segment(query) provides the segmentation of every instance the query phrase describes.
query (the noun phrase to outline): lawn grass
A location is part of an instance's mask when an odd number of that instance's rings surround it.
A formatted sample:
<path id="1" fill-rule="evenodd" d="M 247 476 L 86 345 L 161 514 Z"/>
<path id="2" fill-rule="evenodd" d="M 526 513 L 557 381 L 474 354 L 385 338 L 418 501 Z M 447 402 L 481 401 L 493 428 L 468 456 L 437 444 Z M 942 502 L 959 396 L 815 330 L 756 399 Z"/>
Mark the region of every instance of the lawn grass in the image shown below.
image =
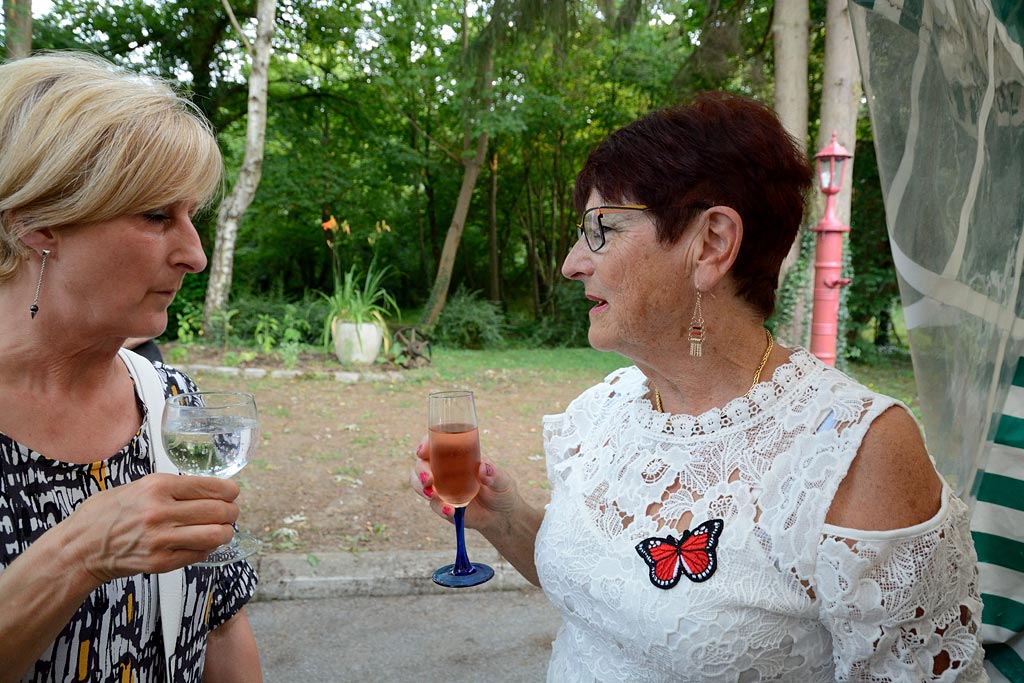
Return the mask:
<path id="1" fill-rule="evenodd" d="M 600 352 L 590 348 L 511 348 L 484 350 L 451 349 L 438 347 L 433 350 L 431 365 L 407 373 L 407 380 L 416 385 L 449 386 L 488 384 L 510 374 L 543 381 L 570 382 L 586 387 L 598 382 L 614 370 L 631 364 L 630 360 L 616 353 Z M 897 349 L 884 353 L 873 353 L 866 359 L 847 363 L 845 369 L 847 373 L 873 390 L 893 397 L 907 404 L 919 417 L 917 391 L 910 355 L 906 350 Z M 189 365 L 187 348 L 177 349 L 173 343 L 164 349 L 170 364 Z M 245 354 L 245 349 L 232 349 L 221 362 L 231 365 Z M 309 347 L 304 351 L 324 354 L 325 363 L 331 364 L 334 358 L 318 347 Z M 359 367 L 346 368 L 339 365 L 336 369 L 367 370 Z"/>
<path id="2" fill-rule="evenodd" d="M 895 351 L 891 353 L 873 354 L 872 358 L 864 362 L 850 363 L 847 368 L 847 373 L 873 390 L 900 400 L 908 406 L 920 420 L 918 394 L 910 354 L 905 351 Z"/>
<path id="3" fill-rule="evenodd" d="M 474 379 L 493 371 L 528 371 L 539 372 L 552 379 L 591 379 L 596 382 L 618 368 L 632 364 L 628 359 L 618 354 L 601 352 L 588 348 L 556 349 L 540 349 L 471 350 L 437 349 L 428 373 L 432 379 L 453 384 Z M 910 355 L 905 351 L 873 354 L 869 360 L 847 364 L 846 373 L 870 388 L 906 403 L 919 417 L 916 385 Z"/>
<path id="4" fill-rule="evenodd" d="M 600 352 L 590 348 L 539 348 L 532 349 L 474 350 L 450 349 L 439 349 L 434 352 L 432 366 L 442 378 L 456 379 L 466 374 L 473 375 L 490 370 L 538 370 L 552 373 L 555 377 L 582 374 L 594 374 L 602 378 L 614 370 L 632 364 L 628 359 L 616 353 Z"/>

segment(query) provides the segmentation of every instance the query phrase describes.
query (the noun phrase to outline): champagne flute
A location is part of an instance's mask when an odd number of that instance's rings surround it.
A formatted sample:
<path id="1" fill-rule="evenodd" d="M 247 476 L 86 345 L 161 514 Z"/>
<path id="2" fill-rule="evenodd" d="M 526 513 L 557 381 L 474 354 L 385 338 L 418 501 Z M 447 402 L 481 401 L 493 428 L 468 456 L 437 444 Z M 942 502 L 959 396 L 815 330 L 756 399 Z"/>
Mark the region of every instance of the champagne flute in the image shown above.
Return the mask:
<path id="1" fill-rule="evenodd" d="M 259 426 L 257 408 L 252 394 L 241 392 L 212 391 L 183 393 L 167 398 L 162 418 L 162 438 L 168 458 L 185 474 L 230 478 L 246 465 L 255 446 Z M 219 566 L 240 560 L 256 552 L 260 546 L 260 541 L 251 535 L 237 530 L 230 542 L 217 548 L 204 560 L 195 564 L 199 566 Z"/>
<path id="2" fill-rule="evenodd" d="M 454 507 L 457 545 L 456 562 L 442 567 L 433 572 L 433 581 L 441 586 L 457 588 L 479 585 L 491 579 L 495 573 L 492 568 L 484 564 L 469 562 L 464 537 L 464 520 L 465 508 L 479 492 L 477 473 L 480 462 L 480 446 L 473 394 L 469 391 L 430 392 L 428 400 L 429 460 L 432 472 L 434 492 L 446 503 Z"/>

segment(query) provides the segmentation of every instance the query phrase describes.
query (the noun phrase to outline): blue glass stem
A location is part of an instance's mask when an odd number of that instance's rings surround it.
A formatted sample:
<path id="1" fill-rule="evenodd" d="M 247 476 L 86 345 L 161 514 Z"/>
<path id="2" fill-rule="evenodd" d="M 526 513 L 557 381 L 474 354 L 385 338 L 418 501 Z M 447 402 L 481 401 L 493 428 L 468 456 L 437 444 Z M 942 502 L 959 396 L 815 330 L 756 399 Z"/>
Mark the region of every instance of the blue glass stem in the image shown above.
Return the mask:
<path id="1" fill-rule="evenodd" d="M 457 541 L 457 554 L 455 563 L 452 569 L 452 573 L 456 576 L 465 576 L 474 573 L 477 569 L 470 563 L 466 549 L 464 535 L 464 523 L 465 507 L 458 507 L 455 511 L 455 516 L 454 520 L 456 529 Z"/>

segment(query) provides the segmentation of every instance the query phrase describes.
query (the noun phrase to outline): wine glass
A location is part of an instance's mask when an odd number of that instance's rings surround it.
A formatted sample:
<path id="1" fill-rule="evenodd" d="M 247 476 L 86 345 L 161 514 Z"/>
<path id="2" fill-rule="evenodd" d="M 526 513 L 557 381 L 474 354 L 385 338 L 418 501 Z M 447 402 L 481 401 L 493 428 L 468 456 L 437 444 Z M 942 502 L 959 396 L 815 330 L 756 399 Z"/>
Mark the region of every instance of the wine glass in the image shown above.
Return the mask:
<path id="1" fill-rule="evenodd" d="M 444 391 L 430 393 L 428 400 L 429 460 L 432 472 L 434 492 L 446 503 L 454 507 L 457 544 L 456 563 L 441 567 L 432 574 L 433 581 L 441 586 L 457 588 L 479 585 L 494 577 L 494 570 L 485 564 L 471 563 L 468 558 L 464 536 L 464 520 L 465 508 L 479 492 L 477 473 L 480 462 L 480 448 L 477 421 L 472 391 Z"/>
<path id="2" fill-rule="evenodd" d="M 246 465 L 255 446 L 259 424 L 254 396 L 245 392 L 210 391 L 183 393 L 167 398 L 162 418 L 162 438 L 168 458 L 185 474 L 230 478 Z M 236 530 L 231 541 L 218 547 L 204 560 L 195 564 L 202 566 L 219 566 L 240 560 L 256 552 L 260 546 L 260 541 L 251 535 Z"/>

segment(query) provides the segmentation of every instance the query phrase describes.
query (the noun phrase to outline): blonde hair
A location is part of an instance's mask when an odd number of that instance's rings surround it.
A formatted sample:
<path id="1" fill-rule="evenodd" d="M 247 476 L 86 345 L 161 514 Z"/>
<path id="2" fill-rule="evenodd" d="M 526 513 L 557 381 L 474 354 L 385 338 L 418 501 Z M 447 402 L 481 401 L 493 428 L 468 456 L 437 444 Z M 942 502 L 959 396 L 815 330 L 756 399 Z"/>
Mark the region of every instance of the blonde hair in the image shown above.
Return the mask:
<path id="1" fill-rule="evenodd" d="M 93 222 L 161 208 L 179 201 L 199 201 L 201 206 L 211 203 L 221 187 L 223 161 L 211 125 L 193 103 L 175 93 L 168 82 L 127 72 L 100 58 L 78 53 L 44 53 L 0 65 L 0 282 L 10 278 L 28 254 L 20 238 L 33 230 Z"/>

